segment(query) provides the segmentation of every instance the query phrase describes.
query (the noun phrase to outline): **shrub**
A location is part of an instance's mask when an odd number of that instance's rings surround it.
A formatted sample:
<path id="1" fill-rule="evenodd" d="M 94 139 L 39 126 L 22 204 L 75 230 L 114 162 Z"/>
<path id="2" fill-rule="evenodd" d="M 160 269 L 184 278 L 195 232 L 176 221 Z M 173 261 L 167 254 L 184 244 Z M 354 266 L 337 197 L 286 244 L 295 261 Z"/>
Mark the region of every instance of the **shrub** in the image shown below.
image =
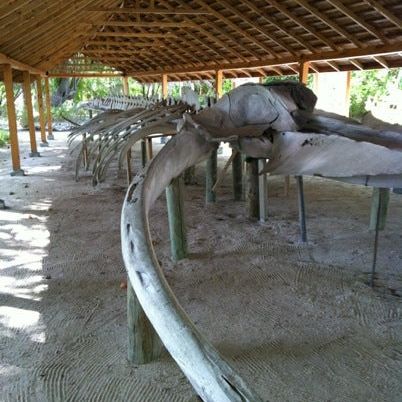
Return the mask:
<path id="1" fill-rule="evenodd" d="M 9 142 L 9 135 L 8 131 L 1 129 L 0 130 L 0 147 L 2 147 L 6 146 Z"/>

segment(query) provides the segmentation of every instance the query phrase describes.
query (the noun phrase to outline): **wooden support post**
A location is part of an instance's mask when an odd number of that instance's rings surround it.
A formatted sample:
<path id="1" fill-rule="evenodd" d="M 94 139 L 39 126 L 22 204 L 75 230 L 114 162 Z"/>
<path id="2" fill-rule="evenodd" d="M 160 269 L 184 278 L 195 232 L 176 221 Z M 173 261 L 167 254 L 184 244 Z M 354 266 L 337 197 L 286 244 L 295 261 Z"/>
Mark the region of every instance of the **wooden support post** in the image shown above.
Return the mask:
<path id="1" fill-rule="evenodd" d="M 301 242 L 306 243 L 307 241 L 306 217 L 305 208 L 304 192 L 303 183 L 303 176 L 295 176 L 297 184 L 298 193 L 299 215 L 300 234 L 300 238 Z"/>
<path id="2" fill-rule="evenodd" d="M 268 215 L 267 199 L 268 195 L 267 188 L 267 178 L 266 173 L 262 173 L 264 174 L 259 174 L 258 178 L 259 182 L 259 186 L 258 190 L 259 194 L 259 216 L 260 222 L 266 222 Z M 266 162 L 266 160 L 262 159 L 258 159 L 258 168 L 259 172 L 263 170 L 265 166 Z"/>
<path id="3" fill-rule="evenodd" d="M 246 206 L 249 219 L 250 218 L 259 218 L 259 195 L 258 164 L 258 159 L 252 158 L 246 158 L 246 167 L 247 171 L 246 178 Z"/>
<path id="4" fill-rule="evenodd" d="M 125 96 L 129 96 L 129 85 L 128 78 L 127 76 L 123 76 L 122 78 L 123 86 L 123 95 Z"/>
<path id="5" fill-rule="evenodd" d="M 128 186 L 129 186 L 132 180 L 132 165 L 131 167 L 132 154 L 131 147 L 127 152 L 126 156 L 127 170 L 127 180 Z"/>
<path id="6" fill-rule="evenodd" d="M 49 78 L 45 76 L 45 91 L 46 107 L 47 127 L 48 132 L 47 139 L 52 140 L 54 140 L 52 124 L 51 103 L 50 93 Z"/>
<path id="7" fill-rule="evenodd" d="M 217 99 L 221 98 L 223 94 L 223 74 L 222 70 L 218 70 L 216 71 L 215 80 L 215 91 Z"/>
<path id="8" fill-rule="evenodd" d="M 178 177 L 174 179 L 166 189 L 166 195 L 168 215 L 169 225 L 170 239 L 172 258 L 175 262 L 187 257 L 187 245 L 184 218 L 183 184 L 182 177 Z"/>
<path id="9" fill-rule="evenodd" d="M 147 158 L 146 143 L 144 139 L 142 139 L 141 142 L 141 157 L 142 167 L 144 168 L 147 162 Z"/>
<path id="10" fill-rule="evenodd" d="M 296 178 L 298 193 L 299 219 L 300 231 L 300 236 L 301 242 L 306 243 L 307 241 L 306 215 L 305 208 L 304 190 L 303 183 L 303 176 L 296 176 Z M 299 80 L 300 82 L 306 85 L 308 80 L 309 67 L 310 63 L 305 61 L 300 61 Z"/>
<path id="11" fill-rule="evenodd" d="M 128 360 L 135 364 L 145 364 L 155 360 L 162 354 L 163 348 L 162 344 L 157 334 L 145 314 L 137 298 L 129 280 L 127 281 L 127 308 L 128 330 Z"/>
<path id="12" fill-rule="evenodd" d="M 287 197 L 289 196 L 290 188 L 290 177 L 291 176 L 288 175 L 284 176 L 284 196 Z"/>
<path id="13" fill-rule="evenodd" d="M 376 270 L 377 259 L 378 249 L 379 231 L 384 230 L 385 228 L 387 214 L 390 196 L 390 190 L 387 188 L 373 188 L 373 193 L 371 207 L 370 225 L 370 229 L 375 231 L 374 245 L 372 267 L 370 283 L 371 287 L 374 287 L 374 283 Z"/>
<path id="14" fill-rule="evenodd" d="M 14 99 L 13 84 L 12 69 L 10 64 L 3 64 L 3 79 L 5 87 L 6 94 L 7 110 L 8 124 L 10 140 L 11 151 L 12 161 L 12 169 L 11 176 L 23 176 L 25 172 L 21 169 L 20 162 L 20 157 L 17 124 L 15 106 Z"/>
<path id="15" fill-rule="evenodd" d="M 192 185 L 196 184 L 195 173 L 195 166 L 191 166 L 185 170 L 183 176 L 185 186 L 186 185 Z"/>
<path id="16" fill-rule="evenodd" d="M 89 168 L 89 159 L 87 143 L 86 138 L 86 134 L 85 132 L 82 136 L 82 145 L 83 159 L 83 163 L 85 170 L 88 170 Z"/>
<path id="17" fill-rule="evenodd" d="M 23 89 L 24 95 L 25 105 L 27 116 L 30 140 L 31 151 L 29 155 L 31 157 L 39 157 L 40 153 L 37 151 L 36 134 L 34 122 L 32 101 L 31 82 L 30 75 L 28 71 L 23 71 Z"/>
<path id="18" fill-rule="evenodd" d="M 167 74 L 162 74 L 162 97 L 163 99 L 167 99 L 168 95 L 168 78 Z"/>
<path id="19" fill-rule="evenodd" d="M 148 161 L 152 159 L 153 158 L 153 154 L 152 139 L 151 137 L 147 137 L 145 141 L 146 141 L 146 149 L 147 159 Z"/>
<path id="20" fill-rule="evenodd" d="M 236 201 L 240 201 L 243 197 L 243 180 L 242 176 L 243 170 L 243 161 L 242 156 L 240 152 L 237 152 L 233 159 L 232 164 L 233 187 L 233 193 L 235 202 Z M 234 152 L 236 151 L 231 151 Z"/>
<path id="21" fill-rule="evenodd" d="M 300 82 L 306 85 L 308 80 L 308 76 L 309 70 L 310 62 L 306 61 L 302 61 L 300 62 L 299 73 L 299 82 Z"/>
<path id="22" fill-rule="evenodd" d="M 213 190 L 213 186 L 214 186 L 217 179 L 217 149 L 214 149 L 210 154 L 207 160 L 206 165 L 206 203 L 216 202 L 216 194 Z"/>
<path id="23" fill-rule="evenodd" d="M 213 189 L 217 179 L 217 149 L 213 150 L 206 162 L 206 203 L 216 202 L 216 193 Z M 216 98 L 219 99 L 222 95 L 222 71 L 217 69 L 215 79 L 215 86 Z"/>
<path id="24" fill-rule="evenodd" d="M 42 85 L 42 81 L 40 76 L 36 77 L 37 94 L 37 98 L 39 117 L 40 124 L 41 138 L 41 146 L 44 147 L 48 146 L 48 143 L 46 138 L 45 121 L 45 117 L 43 105 L 43 96 Z"/>
<path id="25" fill-rule="evenodd" d="M 390 197 L 390 189 L 386 188 L 373 188 L 373 192 L 371 206 L 370 224 L 369 229 L 373 231 L 378 227 L 378 230 L 384 230 L 387 216 L 388 208 Z M 377 213 L 379 209 L 379 214 Z"/>

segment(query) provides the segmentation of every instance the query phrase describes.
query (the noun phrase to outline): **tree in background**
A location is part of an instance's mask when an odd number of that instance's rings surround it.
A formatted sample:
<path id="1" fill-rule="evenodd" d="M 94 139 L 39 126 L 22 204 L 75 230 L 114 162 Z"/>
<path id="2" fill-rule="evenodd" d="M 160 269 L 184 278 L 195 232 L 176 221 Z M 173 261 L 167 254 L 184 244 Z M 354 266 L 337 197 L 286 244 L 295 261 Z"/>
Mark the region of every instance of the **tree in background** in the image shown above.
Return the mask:
<path id="1" fill-rule="evenodd" d="M 352 72 L 350 103 L 350 116 L 354 118 L 358 118 L 362 116 L 367 112 L 366 107 L 366 103 L 369 98 L 373 98 L 377 100 L 389 94 L 390 90 L 394 89 L 398 89 L 402 90 L 402 69 L 395 69 L 387 70 L 383 69 L 381 70 L 375 70 Z"/>

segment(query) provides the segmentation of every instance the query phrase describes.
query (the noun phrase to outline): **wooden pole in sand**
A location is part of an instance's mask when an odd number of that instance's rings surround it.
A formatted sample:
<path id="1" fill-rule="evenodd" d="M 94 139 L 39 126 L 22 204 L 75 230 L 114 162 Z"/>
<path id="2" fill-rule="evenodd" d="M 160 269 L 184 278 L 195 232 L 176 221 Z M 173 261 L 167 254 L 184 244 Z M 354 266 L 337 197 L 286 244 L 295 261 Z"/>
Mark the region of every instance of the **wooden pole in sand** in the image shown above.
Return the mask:
<path id="1" fill-rule="evenodd" d="M 296 176 L 297 187 L 298 191 L 299 218 L 300 232 L 300 238 L 301 242 L 306 243 L 307 241 L 306 215 L 305 208 L 304 192 L 303 181 L 303 176 Z M 299 81 L 306 85 L 307 83 L 310 62 L 302 61 L 300 62 L 299 77 Z"/>
<path id="2" fill-rule="evenodd" d="M 37 98 L 39 117 L 40 124 L 41 140 L 41 144 L 39 144 L 43 147 L 47 147 L 48 143 L 46 137 L 45 120 L 45 116 L 43 104 L 42 80 L 40 76 L 37 76 L 36 79 L 37 94 Z"/>
<path id="3" fill-rule="evenodd" d="M 10 174 L 13 176 L 22 176 L 25 174 L 20 165 L 20 156 L 17 125 L 15 106 L 14 99 L 13 85 L 12 68 L 10 64 L 3 64 L 3 79 L 6 93 L 7 111 L 8 123 L 10 142 L 12 162 L 12 171 Z"/>
<path id="4" fill-rule="evenodd" d="M 29 131 L 31 151 L 29 155 L 31 157 L 39 157 L 40 153 L 37 151 L 36 132 L 34 123 L 33 108 L 32 103 L 31 82 L 30 73 L 27 71 L 23 71 L 23 88 L 25 104 L 26 111 Z"/>
<path id="5" fill-rule="evenodd" d="M 183 179 L 180 177 L 174 179 L 166 189 L 166 195 L 168 215 L 170 238 L 172 258 L 175 262 L 179 261 L 187 256 L 187 244 L 184 217 L 183 185 Z"/>
<path id="6" fill-rule="evenodd" d="M 54 140 L 52 124 L 51 104 L 50 91 L 49 78 L 45 76 L 45 92 L 46 108 L 47 128 L 48 132 L 47 139 L 52 140 Z"/>

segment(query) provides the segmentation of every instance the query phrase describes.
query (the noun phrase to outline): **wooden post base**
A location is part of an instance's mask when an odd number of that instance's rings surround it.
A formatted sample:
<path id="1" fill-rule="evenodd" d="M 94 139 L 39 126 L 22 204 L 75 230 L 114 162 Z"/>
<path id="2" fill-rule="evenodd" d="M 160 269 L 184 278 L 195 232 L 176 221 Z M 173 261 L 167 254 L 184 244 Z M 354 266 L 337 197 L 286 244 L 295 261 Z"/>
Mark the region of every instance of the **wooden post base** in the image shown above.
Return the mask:
<path id="1" fill-rule="evenodd" d="M 289 196 L 290 188 L 290 176 L 286 175 L 288 176 L 284 176 L 284 196 L 287 197 Z"/>
<path id="2" fill-rule="evenodd" d="M 147 153 L 145 139 L 141 140 L 141 155 L 142 167 L 144 168 L 147 162 Z"/>
<path id="3" fill-rule="evenodd" d="M 127 307 L 128 329 L 128 360 L 135 364 L 145 364 L 153 361 L 159 358 L 163 351 L 163 346 L 157 334 L 145 314 L 137 298 L 129 280 L 128 279 L 127 288 Z"/>
<path id="4" fill-rule="evenodd" d="M 41 156 L 39 152 L 35 151 L 37 152 L 31 152 L 29 153 L 29 157 L 39 157 Z"/>
<path id="5" fill-rule="evenodd" d="M 300 238 L 301 242 L 306 243 L 307 241 L 306 217 L 305 208 L 304 192 L 303 183 L 303 177 L 301 176 L 295 176 L 297 184 L 298 194 L 299 216 L 300 234 Z"/>
<path id="6" fill-rule="evenodd" d="M 215 149 L 210 154 L 206 164 L 206 203 L 216 202 L 216 192 L 212 189 L 217 179 L 217 149 Z"/>
<path id="7" fill-rule="evenodd" d="M 258 164 L 258 159 L 252 158 L 246 158 L 246 167 L 247 171 L 246 180 L 246 203 L 247 213 L 249 218 L 259 218 L 259 195 Z"/>
<path id="8" fill-rule="evenodd" d="M 18 169 L 16 170 L 12 170 L 14 171 L 10 172 L 10 176 L 24 176 L 26 175 L 24 170 L 22 169 Z"/>
<path id="9" fill-rule="evenodd" d="M 172 259 L 176 262 L 186 257 L 187 255 L 187 245 L 184 218 L 183 185 L 181 177 L 179 177 L 172 180 L 171 184 L 166 189 L 166 195 L 168 215 L 171 246 Z"/>
<path id="10" fill-rule="evenodd" d="M 46 142 L 41 142 L 39 145 L 42 147 L 47 147 L 50 145 Z"/>
<path id="11" fill-rule="evenodd" d="M 48 140 L 54 140 L 55 139 L 53 134 L 48 134 L 47 137 Z"/>
<path id="12" fill-rule="evenodd" d="M 267 203 L 268 199 L 267 184 L 267 175 L 264 173 L 258 176 L 259 188 L 259 218 L 260 222 L 266 222 L 268 217 L 268 208 Z M 266 161 L 263 159 L 259 159 L 258 162 L 258 170 L 261 171 L 264 169 Z"/>
<path id="13" fill-rule="evenodd" d="M 390 189 L 386 188 L 373 188 L 373 192 L 371 205 L 371 209 L 370 222 L 369 229 L 373 231 L 376 230 L 384 230 L 385 228 L 389 202 L 390 196 Z"/>
<path id="14" fill-rule="evenodd" d="M 243 167 L 243 161 L 242 156 L 240 152 L 237 152 L 233 159 L 232 164 L 233 187 L 233 191 L 234 201 L 238 201 L 242 200 L 243 196 L 243 179 L 242 175 Z"/>

